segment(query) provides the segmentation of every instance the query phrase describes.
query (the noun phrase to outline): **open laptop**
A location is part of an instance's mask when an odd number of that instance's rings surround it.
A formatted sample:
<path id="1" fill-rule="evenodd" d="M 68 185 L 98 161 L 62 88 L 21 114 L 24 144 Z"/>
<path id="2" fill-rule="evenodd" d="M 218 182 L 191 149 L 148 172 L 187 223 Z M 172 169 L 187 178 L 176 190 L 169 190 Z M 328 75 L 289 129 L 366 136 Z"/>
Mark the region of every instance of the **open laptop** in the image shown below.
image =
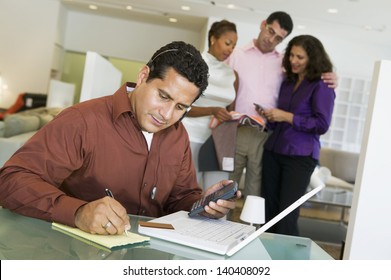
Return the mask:
<path id="1" fill-rule="evenodd" d="M 181 211 L 152 220 L 149 222 L 171 224 L 175 229 L 163 229 L 143 226 L 139 225 L 138 233 L 188 246 L 207 251 L 222 255 L 232 256 L 267 230 L 322 189 L 325 185 L 320 185 L 304 195 L 256 231 L 255 227 L 235 222 L 224 220 L 210 219 L 202 216 L 190 218 L 187 211 Z"/>

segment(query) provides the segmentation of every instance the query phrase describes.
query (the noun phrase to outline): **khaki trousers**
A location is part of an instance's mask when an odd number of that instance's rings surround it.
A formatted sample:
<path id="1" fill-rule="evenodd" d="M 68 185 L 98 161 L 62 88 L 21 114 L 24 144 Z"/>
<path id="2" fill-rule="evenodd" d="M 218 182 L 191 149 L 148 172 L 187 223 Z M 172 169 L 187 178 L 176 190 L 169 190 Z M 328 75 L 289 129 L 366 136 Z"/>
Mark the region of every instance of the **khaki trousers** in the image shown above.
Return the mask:
<path id="1" fill-rule="evenodd" d="M 259 130 L 259 129 L 249 126 L 239 126 L 237 133 L 236 145 L 235 164 L 234 172 L 230 174 L 230 179 L 239 182 L 245 167 L 245 181 L 243 194 L 245 198 L 248 195 L 253 195 L 260 196 L 261 190 L 262 159 L 263 150 L 263 146 L 268 137 L 268 133 Z"/>

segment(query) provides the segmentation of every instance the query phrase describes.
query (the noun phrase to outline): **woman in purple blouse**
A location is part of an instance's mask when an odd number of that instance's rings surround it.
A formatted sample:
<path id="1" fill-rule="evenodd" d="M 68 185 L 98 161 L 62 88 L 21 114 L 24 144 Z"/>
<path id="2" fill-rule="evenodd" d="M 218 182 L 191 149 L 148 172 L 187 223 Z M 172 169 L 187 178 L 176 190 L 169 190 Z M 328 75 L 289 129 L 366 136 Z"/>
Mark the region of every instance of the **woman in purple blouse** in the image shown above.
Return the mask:
<path id="1" fill-rule="evenodd" d="M 265 198 L 265 206 L 266 222 L 271 219 L 304 194 L 309 183 L 311 175 L 318 162 L 320 150 L 320 135 L 326 133 L 330 124 L 334 105 L 335 91 L 322 81 L 321 73 L 332 72 L 333 66 L 321 42 L 315 37 L 308 35 L 302 35 L 294 38 L 289 42 L 283 60 L 283 66 L 286 71 L 286 76 L 280 88 L 277 108 L 261 111 L 268 120 L 272 133 L 264 146 L 261 196 Z M 269 231 L 282 234 L 293 235 L 299 235 L 297 220 L 299 216 L 299 207 L 269 230 Z"/>

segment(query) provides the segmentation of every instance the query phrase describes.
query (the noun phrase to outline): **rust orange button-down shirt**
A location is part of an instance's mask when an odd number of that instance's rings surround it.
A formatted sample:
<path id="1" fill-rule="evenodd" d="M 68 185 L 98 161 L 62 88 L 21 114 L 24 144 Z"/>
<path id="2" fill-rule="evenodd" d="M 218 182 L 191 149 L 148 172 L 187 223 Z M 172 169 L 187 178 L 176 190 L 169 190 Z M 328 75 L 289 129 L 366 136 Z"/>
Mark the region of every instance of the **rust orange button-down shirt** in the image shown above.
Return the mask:
<path id="1" fill-rule="evenodd" d="M 150 151 L 140 128 L 133 114 L 125 84 L 115 94 L 81 103 L 64 110 L 52 121 L 42 128 L 20 149 L 8 161 L 0 171 L 0 205 L 22 214 L 50 221 L 54 221 L 74 226 L 74 214 L 81 205 L 105 196 L 105 189 L 109 188 L 116 198 L 126 209 L 129 214 L 137 214 L 156 217 L 180 210 L 189 210 L 194 201 L 201 197 L 201 191 L 196 180 L 187 133 L 181 123 L 154 134 Z"/>

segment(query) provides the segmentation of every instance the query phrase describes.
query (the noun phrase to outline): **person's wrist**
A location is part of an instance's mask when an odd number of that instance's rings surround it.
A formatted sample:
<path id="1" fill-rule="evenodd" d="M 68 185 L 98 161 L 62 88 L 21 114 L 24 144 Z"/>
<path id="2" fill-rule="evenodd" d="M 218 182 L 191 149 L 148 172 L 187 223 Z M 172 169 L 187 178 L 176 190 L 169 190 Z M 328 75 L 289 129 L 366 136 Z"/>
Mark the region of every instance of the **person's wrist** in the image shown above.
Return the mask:
<path id="1" fill-rule="evenodd" d="M 74 218 L 74 222 L 76 227 L 80 228 L 80 224 L 82 219 L 81 218 L 83 209 L 86 204 L 83 205 L 82 205 L 75 211 Z"/>

